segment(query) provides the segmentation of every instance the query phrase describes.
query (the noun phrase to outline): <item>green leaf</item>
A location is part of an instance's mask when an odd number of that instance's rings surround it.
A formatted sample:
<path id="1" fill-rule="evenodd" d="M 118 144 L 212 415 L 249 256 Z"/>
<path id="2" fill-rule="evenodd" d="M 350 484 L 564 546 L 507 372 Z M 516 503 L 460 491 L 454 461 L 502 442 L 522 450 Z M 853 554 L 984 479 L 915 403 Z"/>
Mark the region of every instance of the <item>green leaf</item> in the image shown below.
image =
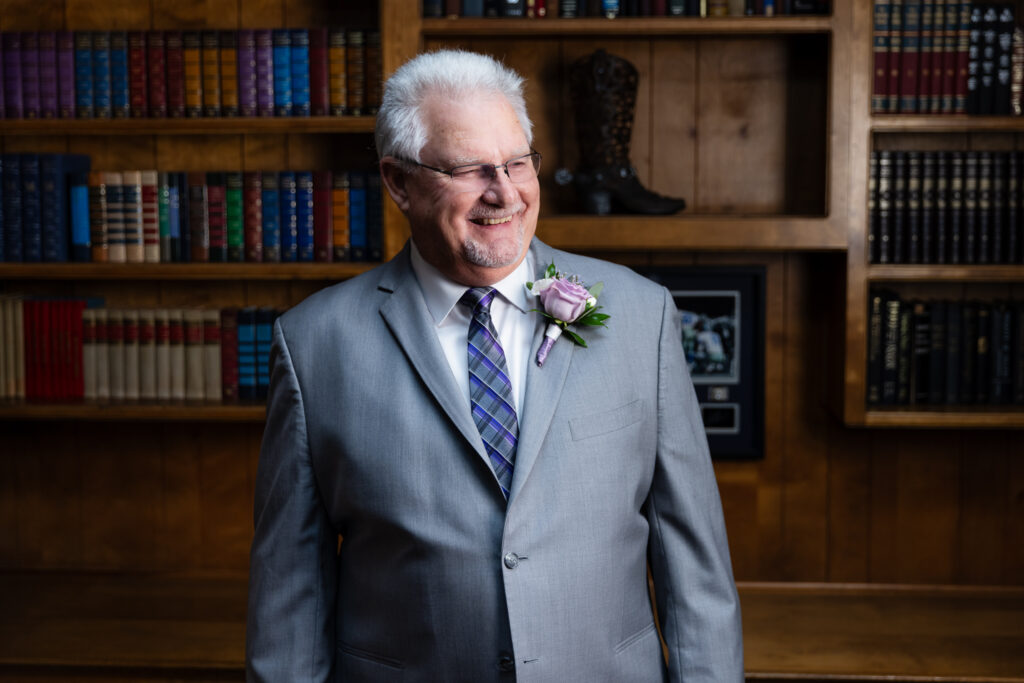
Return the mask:
<path id="1" fill-rule="evenodd" d="M 599 282 L 594 285 L 588 289 L 591 296 L 595 298 L 595 299 L 599 297 L 603 290 L 604 284 L 603 282 Z"/>
<path id="2" fill-rule="evenodd" d="M 608 317 L 606 315 L 605 318 L 599 318 L 595 316 L 593 317 L 589 317 L 585 319 L 580 319 L 576 322 L 588 326 L 600 326 L 607 327 L 604 322 L 604 319 Z"/>
<path id="3" fill-rule="evenodd" d="M 565 328 L 564 333 L 578 345 L 585 347 L 587 347 L 587 343 L 579 335 Z"/>
<path id="4" fill-rule="evenodd" d="M 545 274 L 545 278 L 552 278 L 556 276 L 557 270 L 553 261 L 547 268 Z"/>

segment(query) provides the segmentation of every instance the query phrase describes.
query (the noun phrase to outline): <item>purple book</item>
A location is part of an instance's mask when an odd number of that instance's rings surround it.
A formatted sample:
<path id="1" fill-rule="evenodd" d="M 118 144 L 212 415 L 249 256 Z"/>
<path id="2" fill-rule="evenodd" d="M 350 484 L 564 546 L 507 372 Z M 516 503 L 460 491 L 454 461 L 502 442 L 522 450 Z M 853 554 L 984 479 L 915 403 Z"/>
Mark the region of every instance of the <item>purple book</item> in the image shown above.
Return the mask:
<path id="1" fill-rule="evenodd" d="M 238 91 L 240 116 L 247 117 L 253 117 L 257 115 L 257 81 L 255 35 L 254 30 L 238 30 L 237 37 L 237 59 Z"/>
<path id="2" fill-rule="evenodd" d="M 255 30 L 255 57 L 257 80 L 257 114 L 262 117 L 274 117 L 274 85 L 273 62 L 273 42 L 272 31 L 268 29 Z"/>
<path id="3" fill-rule="evenodd" d="M 61 31 L 56 34 L 57 64 L 58 110 L 59 118 L 75 118 L 75 78 L 74 33 L 70 31 Z"/>
<path id="4" fill-rule="evenodd" d="M 27 119 L 38 119 L 40 115 L 40 81 L 38 33 L 33 31 L 24 31 L 21 37 L 21 60 L 22 76 L 23 116 Z"/>
<path id="5" fill-rule="evenodd" d="M 5 32 L 2 37 L 4 57 L 4 86 L 5 113 L 7 119 L 23 119 L 23 110 L 21 52 L 21 32 Z"/>
<path id="6" fill-rule="evenodd" d="M 58 115 L 58 79 L 57 56 L 57 44 L 56 31 L 41 31 L 38 35 L 39 59 L 40 105 L 40 117 L 46 119 L 55 119 Z"/>
<path id="7" fill-rule="evenodd" d="M 0 120 L 6 118 L 4 91 L 4 86 L 0 83 Z M 2 46 L 3 39 L 1 35 L 0 38 L 0 78 L 4 77 L 4 61 L 3 57 L 4 53 Z M 0 261 L 3 261 L 2 252 L 0 252 Z"/>

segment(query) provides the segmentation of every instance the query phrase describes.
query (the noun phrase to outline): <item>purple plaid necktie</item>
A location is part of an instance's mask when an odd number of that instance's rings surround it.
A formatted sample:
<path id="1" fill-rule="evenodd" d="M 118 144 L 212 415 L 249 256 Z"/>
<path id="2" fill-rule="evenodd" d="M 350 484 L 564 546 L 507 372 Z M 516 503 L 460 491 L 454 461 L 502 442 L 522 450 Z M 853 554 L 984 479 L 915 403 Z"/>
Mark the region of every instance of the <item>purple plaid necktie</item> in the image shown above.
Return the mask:
<path id="1" fill-rule="evenodd" d="M 472 310 L 468 334 L 468 369 L 472 415 L 483 441 L 500 486 L 507 499 L 512 479 L 513 465 L 518 435 L 518 423 L 506 360 L 490 316 L 490 306 L 495 294 L 492 288 L 471 288 L 465 293 L 459 302 Z"/>

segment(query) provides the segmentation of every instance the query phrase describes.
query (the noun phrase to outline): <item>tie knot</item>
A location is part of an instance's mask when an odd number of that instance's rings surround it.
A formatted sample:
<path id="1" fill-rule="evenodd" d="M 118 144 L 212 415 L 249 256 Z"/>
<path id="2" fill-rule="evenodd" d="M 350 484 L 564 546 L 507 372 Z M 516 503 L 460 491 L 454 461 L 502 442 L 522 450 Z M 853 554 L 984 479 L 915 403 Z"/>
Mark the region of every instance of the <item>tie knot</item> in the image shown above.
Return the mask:
<path id="1" fill-rule="evenodd" d="M 467 290 L 460 299 L 460 303 L 470 308 L 474 315 L 481 313 L 489 313 L 490 306 L 494 297 L 494 289 L 489 287 L 476 287 Z"/>

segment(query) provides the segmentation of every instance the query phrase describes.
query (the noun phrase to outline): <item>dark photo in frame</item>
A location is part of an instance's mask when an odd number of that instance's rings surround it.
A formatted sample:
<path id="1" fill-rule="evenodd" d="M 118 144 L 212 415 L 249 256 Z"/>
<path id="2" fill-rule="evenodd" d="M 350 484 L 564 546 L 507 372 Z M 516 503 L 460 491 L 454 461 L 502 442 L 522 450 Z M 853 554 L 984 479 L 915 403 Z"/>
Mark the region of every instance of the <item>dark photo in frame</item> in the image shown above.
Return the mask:
<path id="1" fill-rule="evenodd" d="M 643 274 L 669 289 L 678 309 L 682 333 L 681 341 L 696 391 L 712 457 L 718 459 L 758 459 L 763 457 L 764 421 L 764 267 L 697 267 L 659 268 L 643 270 Z"/>

